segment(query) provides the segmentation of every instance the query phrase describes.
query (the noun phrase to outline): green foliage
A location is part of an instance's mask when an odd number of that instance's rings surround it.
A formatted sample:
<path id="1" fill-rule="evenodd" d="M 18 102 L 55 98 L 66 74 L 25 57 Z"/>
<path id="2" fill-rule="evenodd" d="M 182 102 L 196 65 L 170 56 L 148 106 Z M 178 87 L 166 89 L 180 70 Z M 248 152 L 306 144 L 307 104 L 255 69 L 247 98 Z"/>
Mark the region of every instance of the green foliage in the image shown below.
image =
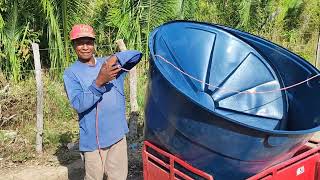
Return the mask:
<path id="1" fill-rule="evenodd" d="M 5 24 L 5 23 L 0 13 L 0 31 L 2 31 Z"/>
<path id="2" fill-rule="evenodd" d="M 200 0 L 198 6 L 197 10 L 196 11 L 195 20 L 200 21 L 207 22 L 218 23 L 218 13 L 217 4 L 214 2 L 216 1 L 208 0 Z"/>
<path id="3" fill-rule="evenodd" d="M 138 84 L 137 95 L 138 99 L 137 97 L 138 106 L 140 107 L 140 109 L 145 107 L 145 99 L 147 87 L 148 81 L 148 77 L 145 75 L 140 75 L 138 79 Z"/>
<path id="4" fill-rule="evenodd" d="M 41 56 L 50 58 L 43 58 L 42 62 L 44 66 L 54 68 L 63 68 L 59 71 L 53 72 L 58 75 L 59 75 L 64 68 L 70 64 L 72 55 L 71 51 L 72 49 L 69 39 L 69 32 L 73 23 L 86 23 L 89 18 L 83 18 L 81 14 L 87 13 L 92 14 L 91 9 L 84 0 L 77 0 L 73 1 L 61 0 L 57 1 L 49 0 L 30 1 L 28 0 L 16 0 L 10 1 L 2 0 L 0 3 L 0 37 L 1 41 L 0 46 L 0 66 L 3 71 L 10 72 L 10 76 L 6 78 L 13 78 L 16 82 L 23 78 L 20 73 L 20 72 L 26 69 L 28 70 L 33 69 L 33 61 L 30 57 L 32 52 L 29 50 L 32 42 L 40 42 L 40 48 L 49 48 L 48 51 L 42 52 Z"/>
<path id="5" fill-rule="evenodd" d="M 240 17 L 239 23 L 237 24 L 237 28 L 246 31 L 256 32 L 260 31 L 261 28 L 265 22 L 267 18 L 267 14 L 265 13 L 265 9 L 267 4 L 263 2 L 260 1 L 262 0 L 242 0 L 238 9 Z"/>
<path id="6" fill-rule="evenodd" d="M 121 38 L 125 40 L 127 48 L 140 50 L 144 52 L 144 60 L 148 59 L 148 40 L 150 31 L 161 24 L 171 20 L 180 19 L 195 20 L 221 24 L 253 33 L 264 37 L 282 45 L 295 43 L 301 45 L 306 44 L 310 41 L 314 42 L 312 33 L 319 32 L 320 22 L 320 3 L 316 0 L 236 0 L 232 1 L 220 0 L 122 0 L 96 0 L 92 1 L 78 0 L 71 1 L 65 0 L 41 0 L 37 1 L 23 0 L 0 0 L 0 66 L 3 71 L 10 72 L 8 78 L 13 78 L 16 82 L 23 78 L 21 71 L 33 69 L 30 47 L 30 42 L 40 42 L 40 48 L 49 48 L 49 50 L 41 52 L 43 66 L 61 70 L 52 72 L 53 75 L 59 75 L 75 58 L 68 35 L 72 25 L 76 23 L 88 23 L 94 26 L 97 36 L 97 55 L 109 55 L 116 50 L 114 40 Z M 308 51 L 300 50 L 301 54 L 307 54 L 308 58 L 314 58 L 314 51 L 311 55 Z M 145 61 L 138 66 L 144 69 L 148 68 L 147 62 Z M 298 48 L 290 48 L 294 50 Z"/>
<path id="7" fill-rule="evenodd" d="M 84 21 L 81 21 L 82 14 L 91 12 L 90 6 L 86 6 L 86 1 L 82 0 L 76 0 L 72 1 L 62 0 L 54 1 L 56 0 L 41 0 L 41 6 L 44 13 L 45 11 L 45 18 L 47 22 L 47 32 L 48 40 L 47 38 L 48 46 L 50 49 L 49 53 L 50 61 L 49 63 L 51 68 L 55 68 L 66 67 L 70 64 L 71 60 L 70 53 L 71 46 L 68 35 L 72 25 L 75 23 L 79 23 Z"/>
<path id="8" fill-rule="evenodd" d="M 30 55 L 29 47 L 32 41 L 36 41 L 40 33 L 34 32 L 30 29 L 30 24 L 23 22 L 28 19 L 20 18 L 24 10 L 28 8 L 27 6 L 25 7 L 24 6 L 26 2 L 22 1 L 15 0 L 7 4 L 6 10 L 1 11 L 4 16 L 3 23 L 3 29 L 0 28 L 0 36 L 1 42 L 0 46 L 1 50 L 0 57 L 0 67 L 6 72 L 11 72 L 12 79 L 16 82 L 20 80 L 22 76 L 20 72 L 25 68 L 23 67 L 31 64 L 28 62 Z M 24 8 L 19 8 L 23 6 Z"/>
<path id="9" fill-rule="evenodd" d="M 195 12 L 196 12 L 199 1 L 200 0 L 181 0 L 181 4 L 179 6 L 180 12 L 178 12 L 178 17 L 181 19 L 187 19 L 185 20 L 193 19 L 195 16 Z"/>
<path id="10" fill-rule="evenodd" d="M 62 82 L 53 81 L 49 78 L 45 78 L 45 82 L 44 82 L 46 89 L 45 93 L 44 114 L 45 119 L 44 120 L 45 124 L 44 135 L 44 142 L 45 148 L 57 148 L 61 143 L 65 143 L 72 142 L 77 139 L 78 131 L 78 123 L 76 117 L 77 117 L 75 112 L 70 105 L 70 104 L 66 97 L 63 86 Z M 68 138 L 66 138 L 66 134 L 69 134 Z"/>
<path id="11" fill-rule="evenodd" d="M 283 21 L 287 20 L 286 17 L 289 16 L 291 15 L 289 14 L 294 14 L 297 10 L 301 6 L 303 1 L 301 0 L 280 0 L 278 4 L 278 9 L 279 13 L 276 18 L 275 21 L 276 21 L 275 24 L 279 26 L 280 25 L 281 25 Z"/>
<path id="12" fill-rule="evenodd" d="M 15 129 L 17 132 L 17 137 L 13 139 L 4 138 L 0 132 L 0 157 L 8 158 L 12 161 L 17 162 L 22 162 L 34 158 L 34 148 L 36 129 L 35 131 L 36 123 L 36 90 L 34 78 L 31 77 L 26 80 L 16 83 L 12 82 L 10 90 L 7 94 L 0 94 L 1 113 L 3 117 L 9 117 L 13 115 L 13 119 L 4 124 L 0 128 L 3 129 Z M 44 146 L 45 151 L 56 151 L 60 145 L 75 141 L 78 136 L 78 125 L 76 113 L 74 111 L 70 106 L 63 88 L 64 88 L 62 82 L 54 81 L 45 75 L 44 78 Z M 0 126 L 2 123 L 0 118 L 0 120 Z"/>
<path id="13" fill-rule="evenodd" d="M 240 28 L 242 28 L 247 31 L 249 28 L 251 13 L 251 12 L 253 8 L 252 5 L 253 7 L 253 3 L 252 1 L 254 0 L 243 0 L 240 5 L 241 9 L 240 10 L 240 21 L 237 27 Z"/>

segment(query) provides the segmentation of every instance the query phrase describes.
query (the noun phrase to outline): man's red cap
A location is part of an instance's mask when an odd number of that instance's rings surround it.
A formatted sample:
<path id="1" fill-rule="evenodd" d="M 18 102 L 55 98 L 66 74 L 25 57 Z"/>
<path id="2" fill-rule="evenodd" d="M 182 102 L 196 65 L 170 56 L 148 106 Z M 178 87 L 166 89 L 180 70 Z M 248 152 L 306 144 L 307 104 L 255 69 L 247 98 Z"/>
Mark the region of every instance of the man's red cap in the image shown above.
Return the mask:
<path id="1" fill-rule="evenodd" d="M 89 37 L 95 39 L 95 33 L 93 29 L 90 25 L 82 24 L 77 24 L 73 26 L 71 31 L 70 32 L 70 40 L 74 40 L 82 37 Z"/>

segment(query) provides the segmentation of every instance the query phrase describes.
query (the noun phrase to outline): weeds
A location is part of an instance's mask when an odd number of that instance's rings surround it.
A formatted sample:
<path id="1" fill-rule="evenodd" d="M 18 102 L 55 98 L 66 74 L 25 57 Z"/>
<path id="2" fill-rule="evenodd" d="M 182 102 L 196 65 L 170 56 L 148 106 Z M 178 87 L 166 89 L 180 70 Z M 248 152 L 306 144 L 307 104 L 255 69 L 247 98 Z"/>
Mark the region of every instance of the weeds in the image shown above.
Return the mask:
<path id="1" fill-rule="evenodd" d="M 43 76 L 44 88 L 44 134 L 43 138 L 44 154 L 42 157 L 38 157 L 35 151 L 36 121 L 36 87 L 34 78 L 31 76 L 25 80 L 15 84 L 10 82 L 3 81 L 0 85 L 0 90 L 9 83 L 10 89 L 5 93 L 0 93 L 0 102 L 2 109 L 2 117 L 9 117 L 15 115 L 11 120 L 4 123 L 0 128 L 0 158 L 3 158 L 6 162 L 17 163 L 24 163 L 31 160 L 39 161 L 43 161 L 44 157 L 52 155 L 56 155 L 62 163 L 68 162 L 74 158 L 74 155 L 68 151 L 67 144 L 73 142 L 77 142 L 79 134 L 78 129 L 78 122 L 76 113 L 71 107 L 68 101 L 61 81 L 57 80 L 53 80 L 49 76 L 45 75 Z M 147 78 L 145 74 L 140 74 L 138 77 L 138 94 L 139 116 L 137 117 L 138 125 L 138 134 L 142 135 L 144 102 Z M 2 130 L 11 131 L 17 134 L 14 138 L 6 138 L 2 132 L 5 132 Z M 129 100 L 128 81 L 126 79 L 125 88 L 125 92 L 128 100 Z M 127 101 L 127 112 L 130 112 L 130 103 Z M 3 121 L 0 118 L 0 126 Z"/>
<path id="2" fill-rule="evenodd" d="M 9 117 L 15 115 L 11 120 L 3 124 L 0 128 L 3 130 L 8 130 L 16 132 L 17 136 L 13 139 L 7 139 L 0 135 L 0 157 L 10 162 L 18 162 L 22 163 L 28 160 L 37 158 L 35 151 L 36 119 L 36 95 L 35 82 L 34 78 L 31 77 L 14 85 L 10 83 L 10 87 L 8 92 L 0 94 L 0 102 L 2 109 L 2 117 Z M 61 82 L 53 81 L 44 75 L 44 137 L 43 141 L 45 154 L 54 154 L 61 145 L 70 142 L 76 141 L 78 136 L 78 124 L 75 113 L 69 105 Z M 61 135 L 68 134 L 68 138 Z M 2 118 L 0 122 L 4 122 Z"/>

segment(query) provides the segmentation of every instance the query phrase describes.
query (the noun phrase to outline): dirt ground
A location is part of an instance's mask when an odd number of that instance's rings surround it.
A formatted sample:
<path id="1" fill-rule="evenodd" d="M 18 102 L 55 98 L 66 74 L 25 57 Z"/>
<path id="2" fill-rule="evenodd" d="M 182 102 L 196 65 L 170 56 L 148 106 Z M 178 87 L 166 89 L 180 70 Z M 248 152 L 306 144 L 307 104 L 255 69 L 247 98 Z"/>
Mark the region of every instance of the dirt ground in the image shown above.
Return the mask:
<path id="1" fill-rule="evenodd" d="M 0 180 L 62 180 L 78 180 L 83 179 L 84 175 L 84 170 L 83 163 L 80 156 L 79 152 L 76 148 L 68 150 L 66 146 L 65 148 L 61 150 L 61 153 L 57 153 L 56 156 L 44 155 L 41 159 L 43 160 L 35 160 L 22 164 L 18 164 L 3 162 L 0 159 Z M 142 160 L 141 151 L 143 143 L 142 137 L 128 140 L 128 157 L 129 165 L 128 180 L 143 180 L 142 164 Z"/>
<path id="2" fill-rule="evenodd" d="M 0 180 L 27 180 L 31 179 L 36 180 L 67 180 L 65 179 L 76 180 L 83 179 L 84 171 L 83 164 L 77 151 L 69 150 L 71 151 L 64 151 L 64 158 L 59 155 L 51 157 L 47 157 L 47 165 L 32 163 L 21 165 L 8 164 L 4 166 L 4 163 L 0 161 L 2 164 L 0 171 Z M 128 180 L 143 180 L 143 169 L 141 152 L 143 143 L 142 137 L 134 139 L 128 139 L 128 147 L 129 167 Z M 315 139 L 320 140 L 320 131 L 312 138 Z"/>

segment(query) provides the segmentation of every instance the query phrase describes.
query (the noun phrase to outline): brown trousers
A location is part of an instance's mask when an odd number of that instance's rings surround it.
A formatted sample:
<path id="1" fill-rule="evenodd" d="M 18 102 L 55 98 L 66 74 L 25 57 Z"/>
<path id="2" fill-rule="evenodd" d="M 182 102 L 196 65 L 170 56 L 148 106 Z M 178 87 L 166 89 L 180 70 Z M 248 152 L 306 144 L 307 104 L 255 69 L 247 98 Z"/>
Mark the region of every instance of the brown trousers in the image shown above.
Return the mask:
<path id="1" fill-rule="evenodd" d="M 91 152 L 83 152 L 83 156 L 85 167 L 85 180 L 102 180 L 105 173 L 109 180 L 126 180 L 128 172 L 128 167 L 127 146 L 126 137 L 125 137 L 110 147 L 101 149 L 102 161 L 98 150 Z"/>

